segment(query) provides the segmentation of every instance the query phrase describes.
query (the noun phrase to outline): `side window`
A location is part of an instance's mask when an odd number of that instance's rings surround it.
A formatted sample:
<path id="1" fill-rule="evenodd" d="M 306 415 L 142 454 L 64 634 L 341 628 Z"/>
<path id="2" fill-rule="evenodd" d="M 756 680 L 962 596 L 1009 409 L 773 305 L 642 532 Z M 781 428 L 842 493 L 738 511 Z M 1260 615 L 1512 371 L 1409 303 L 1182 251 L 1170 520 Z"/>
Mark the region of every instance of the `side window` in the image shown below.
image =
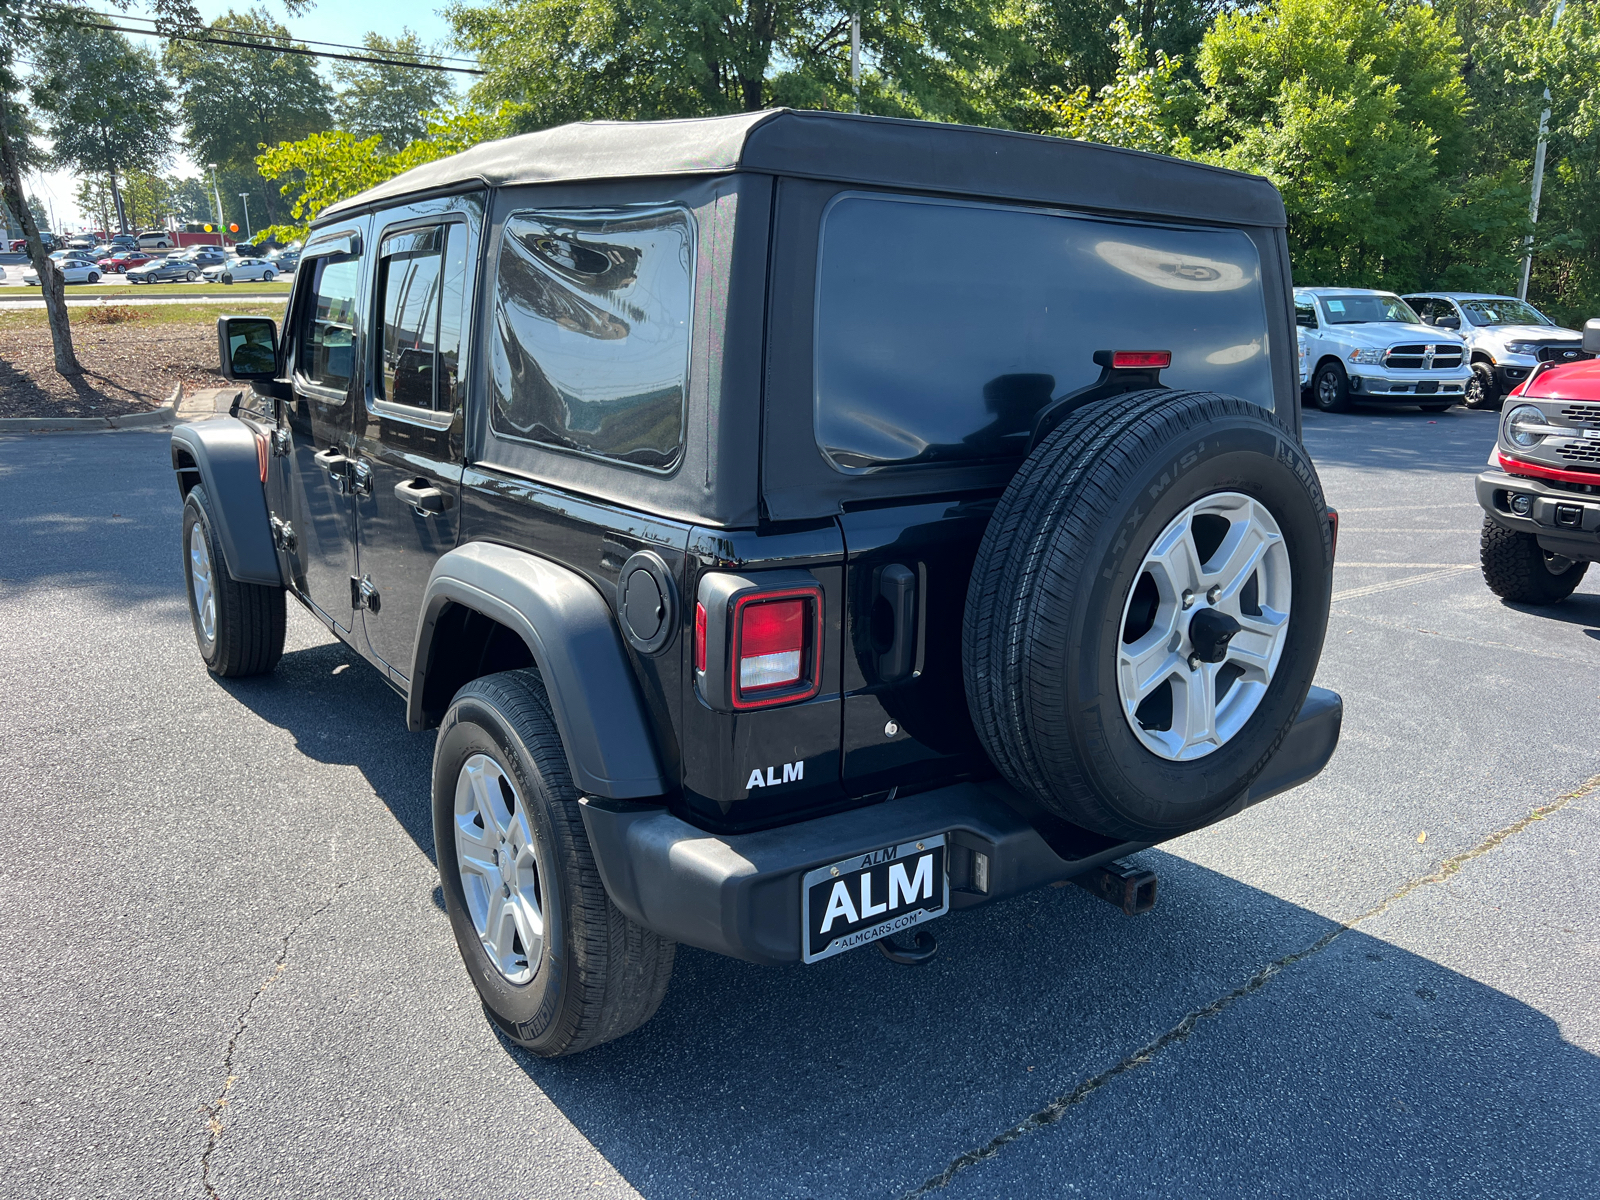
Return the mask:
<path id="1" fill-rule="evenodd" d="M 694 276 L 694 226 L 683 208 L 639 208 L 512 213 L 506 220 L 500 246 L 488 348 L 492 429 L 498 433 L 662 471 L 678 461 L 683 437 Z"/>
<path id="2" fill-rule="evenodd" d="M 378 397 L 396 404 L 431 410 L 450 411 L 454 408 L 461 337 L 463 292 L 465 280 L 465 226 L 454 223 L 404 231 L 384 237 L 380 247 L 373 340 L 380 360 L 374 386 Z"/>
<path id="3" fill-rule="evenodd" d="M 350 385 L 354 364 L 354 331 L 359 260 L 348 255 L 313 258 L 311 265 L 315 275 L 302 314 L 303 323 L 299 333 L 298 373 L 310 384 L 345 392 Z"/>
<path id="4" fill-rule="evenodd" d="M 1309 298 L 1296 297 L 1295 304 L 1296 323 L 1298 327 L 1313 329 L 1317 328 L 1317 324 L 1314 301 Z"/>
<path id="5" fill-rule="evenodd" d="M 1410 301 L 1411 305 L 1423 324 L 1433 325 L 1437 316 L 1444 315 L 1443 309 L 1447 308 L 1431 298 L 1419 298 Z"/>

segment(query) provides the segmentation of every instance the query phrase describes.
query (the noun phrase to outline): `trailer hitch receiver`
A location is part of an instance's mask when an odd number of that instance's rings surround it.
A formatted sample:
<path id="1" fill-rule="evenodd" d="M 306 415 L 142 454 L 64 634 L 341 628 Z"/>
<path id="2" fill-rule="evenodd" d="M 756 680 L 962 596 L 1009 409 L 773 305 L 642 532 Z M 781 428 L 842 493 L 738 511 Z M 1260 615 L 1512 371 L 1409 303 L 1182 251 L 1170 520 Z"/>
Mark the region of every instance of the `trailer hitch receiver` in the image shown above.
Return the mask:
<path id="1" fill-rule="evenodd" d="M 1151 911 L 1157 901 L 1158 879 L 1154 872 L 1135 867 L 1120 860 L 1114 861 L 1073 877 L 1070 881 L 1099 898 L 1119 907 L 1127 915 L 1137 915 Z"/>

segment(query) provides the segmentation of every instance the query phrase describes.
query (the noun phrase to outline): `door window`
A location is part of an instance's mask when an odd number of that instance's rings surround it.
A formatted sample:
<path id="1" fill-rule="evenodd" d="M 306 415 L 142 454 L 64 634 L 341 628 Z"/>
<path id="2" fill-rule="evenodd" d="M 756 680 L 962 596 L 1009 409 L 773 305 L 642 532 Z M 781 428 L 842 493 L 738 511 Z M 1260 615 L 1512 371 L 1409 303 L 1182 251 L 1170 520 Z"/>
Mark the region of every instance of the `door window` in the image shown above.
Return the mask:
<path id="1" fill-rule="evenodd" d="M 1296 323 L 1298 328 L 1317 329 L 1316 315 L 1314 302 L 1308 297 L 1295 297 L 1295 305 Z"/>
<path id="2" fill-rule="evenodd" d="M 466 230 L 462 224 L 456 223 L 402 231 L 383 238 L 380 250 L 375 336 L 380 361 L 376 384 L 377 397 L 393 403 L 429 410 L 452 411 L 456 404 L 464 296 Z"/>
<path id="3" fill-rule="evenodd" d="M 348 390 L 354 365 L 355 316 L 359 261 L 349 256 L 315 258 L 312 263 L 315 274 L 310 295 L 303 311 L 305 323 L 300 332 L 298 372 L 307 383 L 342 392 Z"/>

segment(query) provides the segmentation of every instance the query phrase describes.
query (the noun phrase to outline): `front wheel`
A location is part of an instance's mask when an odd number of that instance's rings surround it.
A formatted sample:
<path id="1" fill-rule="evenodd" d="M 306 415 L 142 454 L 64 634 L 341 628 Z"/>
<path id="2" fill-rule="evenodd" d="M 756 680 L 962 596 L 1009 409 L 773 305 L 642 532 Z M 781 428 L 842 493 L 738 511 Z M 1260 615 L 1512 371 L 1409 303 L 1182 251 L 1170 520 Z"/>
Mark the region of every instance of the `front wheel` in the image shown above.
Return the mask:
<path id="1" fill-rule="evenodd" d="M 1342 365 L 1335 361 L 1326 363 L 1319 367 L 1313 379 L 1312 388 L 1313 399 L 1318 409 L 1325 412 L 1343 412 L 1349 409 L 1349 394 L 1348 377 Z"/>
<path id="2" fill-rule="evenodd" d="M 1534 535 L 1504 528 L 1485 516 L 1480 539 L 1480 563 L 1486 584 L 1495 594 L 1508 601 L 1538 606 L 1553 605 L 1570 596 L 1586 574 L 1588 563 L 1543 551 Z"/>
<path id="3" fill-rule="evenodd" d="M 208 494 L 197 484 L 185 499 L 182 528 L 186 584 L 192 624 L 202 659 L 210 672 L 226 678 L 270 673 L 277 665 L 283 650 L 287 623 L 284 588 L 236 582 L 230 575 L 215 529 Z"/>
<path id="4" fill-rule="evenodd" d="M 98 283 L 101 277 L 97 272 L 90 272 L 87 277 L 87 283 L 92 284 Z"/>
<path id="5" fill-rule="evenodd" d="M 185 277 L 185 282 L 193 283 L 197 281 L 199 277 L 198 273 L 192 270 L 186 272 Z"/>
<path id="6" fill-rule="evenodd" d="M 222 283 L 226 285 L 231 285 L 234 281 L 234 276 L 230 273 L 223 273 L 220 277 Z"/>
<path id="7" fill-rule="evenodd" d="M 268 270 L 261 277 L 263 282 L 272 283 L 275 279 L 275 272 Z"/>
<path id="8" fill-rule="evenodd" d="M 1467 408 L 1477 410 L 1494 410 L 1501 406 L 1502 400 L 1495 378 L 1493 368 L 1487 363 L 1472 363 L 1472 377 L 1466 384 L 1464 402 Z"/>
<path id="9" fill-rule="evenodd" d="M 510 1038 L 541 1056 L 569 1055 L 623 1035 L 650 1020 L 664 996 L 673 966 L 675 944 L 631 922 L 614 907 L 600 878 L 579 809 L 578 795 L 539 672 L 529 669 L 482 677 L 460 689 L 441 723 L 436 744 L 432 784 L 435 845 L 446 909 L 464 964 L 490 1018 Z"/>

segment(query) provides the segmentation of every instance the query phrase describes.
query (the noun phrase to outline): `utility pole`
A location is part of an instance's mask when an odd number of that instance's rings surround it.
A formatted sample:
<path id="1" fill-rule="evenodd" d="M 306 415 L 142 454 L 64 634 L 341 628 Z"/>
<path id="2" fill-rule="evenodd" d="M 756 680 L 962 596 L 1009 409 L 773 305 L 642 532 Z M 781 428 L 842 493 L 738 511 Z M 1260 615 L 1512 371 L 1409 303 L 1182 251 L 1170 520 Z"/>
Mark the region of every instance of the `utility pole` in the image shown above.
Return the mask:
<path id="1" fill-rule="evenodd" d="M 851 45 L 851 78 L 853 94 L 853 112 L 860 113 L 860 25 L 859 6 L 852 10 L 850 27 Z"/>
<path id="2" fill-rule="evenodd" d="M 212 174 L 213 184 L 213 195 L 217 212 L 217 230 L 219 238 L 219 247 L 225 243 L 223 206 L 220 197 L 220 191 L 217 180 L 217 164 L 209 164 L 209 168 Z"/>
<path id="3" fill-rule="evenodd" d="M 1539 123 L 1529 209 L 1530 226 L 1537 224 L 1546 156 L 1548 126 L 1551 113 L 1551 94 L 1547 86 L 1542 94 L 1545 104 Z M 1524 254 L 1518 299 L 1526 300 L 1530 281 L 1534 238 L 1531 228 L 1524 242 Z M 1558 25 L 1564 11 L 1565 0 L 1557 0 L 1552 22 L 1552 30 Z"/>
<path id="4" fill-rule="evenodd" d="M 248 241 L 252 240 L 251 227 L 248 210 L 248 193 L 239 193 L 240 196 L 243 201 L 244 205 L 246 240 Z"/>

